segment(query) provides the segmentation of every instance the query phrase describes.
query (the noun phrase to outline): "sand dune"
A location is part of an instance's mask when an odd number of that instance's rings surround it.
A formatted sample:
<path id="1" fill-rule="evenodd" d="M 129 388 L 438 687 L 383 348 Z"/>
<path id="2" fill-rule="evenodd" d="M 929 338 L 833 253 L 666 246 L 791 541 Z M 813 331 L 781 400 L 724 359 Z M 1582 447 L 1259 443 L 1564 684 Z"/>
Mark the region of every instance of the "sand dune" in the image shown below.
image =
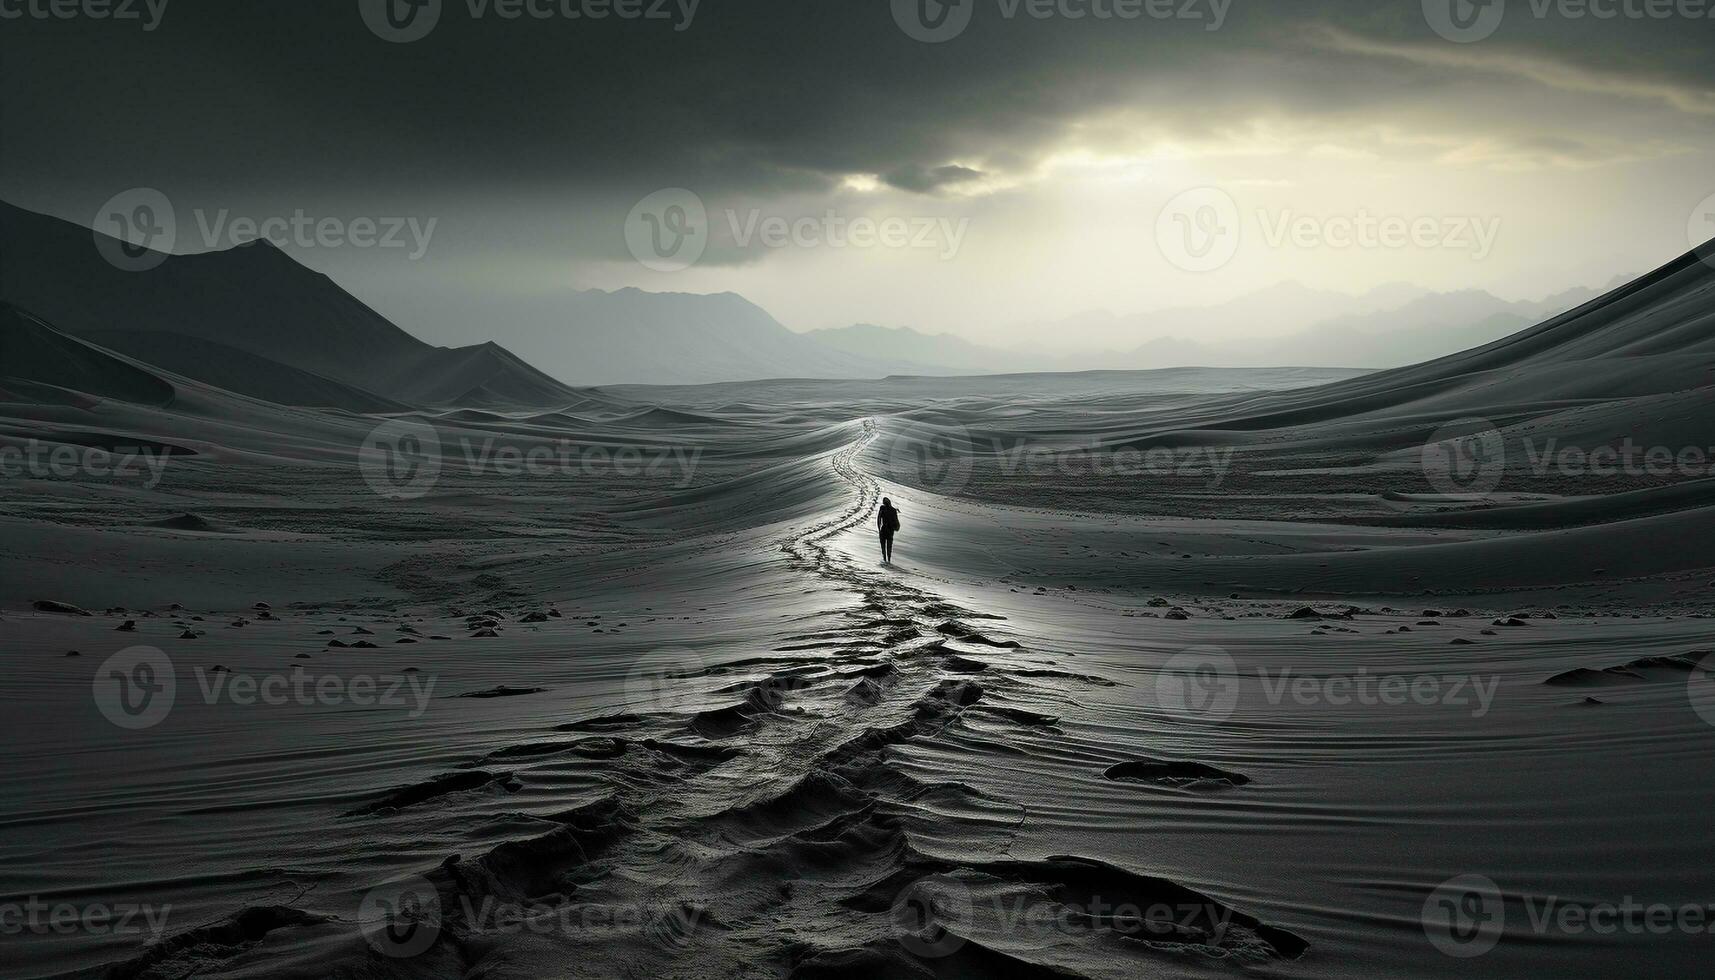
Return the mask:
<path id="1" fill-rule="evenodd" d="M 29 394 L 47 401 L 89 405 L 89 398 L 111 398 L 134 403 L 161 406 L 170 405 L 177 394 L 173 386 L 144 369 L 58 333 L 42 321 L 8 304 L 0 304 L 0 359 L 4 364 L 3 383 L 17 401 L 24 401 Z"/>
<path id="2" fill-rule="evenodd" d="M 407 404 L 214 341 L 179 334 L 139 331 L 86 331 L 82 339 L 174 373 L 199 380 L 225 390 L 282 405 L 331 408 L 358 413 L 400 412 L 409 409 Z"/>
<path id="3" fill-rule="evenodd" d="M 1534 934 L 1523 904 L 1547 894 L 1618 903 L 1648 878 L 1664 901 L 1694 901 L 1708 889 L 1698 813 L 1713 805 L 1696 683 L 1706 681 L 1708 560 L 1687 544 L 1715 535 L 1706 478 L 1581 481 L 1516 464 L 1492 493 L 1451 494 L 1428 484 L 1415 452 L 1445 420 L 1486 412 L 1506 433 L 1591 442 L 1623 423 L 1652 438 L 1697 439 L 1705 422 L 1711 273 L 1684 262 L 1509 342 L 1386 376 L 1294 369 L 566 390 L 541 385 L 496 348 L 455 354 L 397 411 L 404 380 L 371 389 L 304 365 L 267 377 L 269 354 L 204 335 L 161 361 L 207 351 L 234 389 L 5 310 L 0 442 L 166 453 L 156 482 L 48 472 L 4 475 L 0 600 L 16 746 L 0 808 L 0 858 L 68 902 L 145 901 L 172 909 L 159 935 L 29 935 L 23 976 L 256 976 L 635 975 L 1179 977 L 1418 977 L 1446 972 L 1420 924 L 1425 901 L 1452 875 L 1483 872 L 1503 888 L 1508 923 L 1478 974 L 1688 972 L 1706 953 L 1697 938 Z M 145 732 L 110 725 L 90 696 L 106 658 L 141 645 L 168 656 L 179 694 L 170 714 Z M 432 426 L 441 472 L 420 498 L 386 498 L 363 479 L 364 441 L 382 423 Z M 390 704 L 336 697 L 241 704 L 224 684 L 272 678 L 393 691 Z M 1212 715 L 1174 706 L 1192 657 L 1226 656 L 1232 699 Z M 471 463 L 489 448 L 569 452 L 578 465 L 515 473 Z M 904 514 L 896 566 L 877 566 L 872 521 L 882 494 Z M 1326 692 L 1385 678 L 1441 698 L 1330 702 Z M 1166 470 L 1115 469 L 1125 449 L 1168 450 Z M 390 910 L 402 895 L 438 914 L 417 930 Z M 281 384 L 305 385 L 303 405 L 264 398 Z"/>

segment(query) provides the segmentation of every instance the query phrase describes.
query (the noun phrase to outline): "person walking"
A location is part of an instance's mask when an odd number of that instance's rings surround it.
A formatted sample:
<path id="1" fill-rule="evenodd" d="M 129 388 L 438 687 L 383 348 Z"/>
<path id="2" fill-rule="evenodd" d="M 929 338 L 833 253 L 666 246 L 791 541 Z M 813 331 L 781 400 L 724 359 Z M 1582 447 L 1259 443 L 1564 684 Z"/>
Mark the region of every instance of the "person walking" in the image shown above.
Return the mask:
<path id="1" fill-rule="evenodd" d="M 883 564 L 890 564 L 893 545 L 893 537 L 900 526 L 899 513 L 888 498 L 883 497 L 877 516 L 877 526 L 879 531 L 883 560 Z"/>

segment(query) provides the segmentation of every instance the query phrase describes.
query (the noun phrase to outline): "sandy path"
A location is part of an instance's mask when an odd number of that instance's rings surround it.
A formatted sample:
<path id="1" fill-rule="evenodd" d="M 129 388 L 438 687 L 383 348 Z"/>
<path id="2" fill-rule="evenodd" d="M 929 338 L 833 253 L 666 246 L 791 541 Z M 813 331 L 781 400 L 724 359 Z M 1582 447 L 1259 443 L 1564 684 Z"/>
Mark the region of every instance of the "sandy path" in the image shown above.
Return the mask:
<path id="1" fill-rule="evenodd" d="M 435 951 L 456 951 L 457 967 L 491 976 L 540 976 L 564 963 L 568 944 L 599 975 L 677 975 L 693 964 L 705 975 L 821 975 L 856 970 L 885 974 L 1111 975 L 1111 965 L 1190 946 L 1212 957 L 1258 962 L 1301 954 L 1303 941 L 1181 886 L 1080 857 L 1021 859 L 1010 852 L 1027 808 L 967 784 L 956 772 L 926 773 L 912 753 L 934 744 L 990 772 L 1011 753 L 1043 753 L 1060 735 L 1040 681 L 1027 682 L 1013 671 L 1041 665 L 1018 642 L 990 632 L 1005 617 L 969 609 L 863 568 L 823 544 L 873 515 L 881 487 L 856 461 L 878 432 L 874 421 L 831 457 L 832 468 L 856 496 L 848 506 L 778 542 L 793 564 L 855 593 L 858 605 L 813 615 L 766 655 L 652 680 L 662 691 L 640 710 L 559 725 L 580 738 L 499 750 L 472 765 L 505 769 L 530 795 L 596 768 L 610 792 L 598 800 L 544 818 L 545 833 L 508 843 L 480 857 L 450 861 L 429 875 L 443 941 L 410 964 L 446 967 Z M 1175 923 L 1122 922 L 1083 911 L 1095 902 L 1182 907 Z M 1009 915 L 1046 905 L 1080 923 L 1070 930 L 1022 931 Z M 520 909 L 523 918 L 556 927 L 535 931 L 500 927 L 495 907 Z M 637 915 L 590 924 L 590 909 L 628 909 Z"/>

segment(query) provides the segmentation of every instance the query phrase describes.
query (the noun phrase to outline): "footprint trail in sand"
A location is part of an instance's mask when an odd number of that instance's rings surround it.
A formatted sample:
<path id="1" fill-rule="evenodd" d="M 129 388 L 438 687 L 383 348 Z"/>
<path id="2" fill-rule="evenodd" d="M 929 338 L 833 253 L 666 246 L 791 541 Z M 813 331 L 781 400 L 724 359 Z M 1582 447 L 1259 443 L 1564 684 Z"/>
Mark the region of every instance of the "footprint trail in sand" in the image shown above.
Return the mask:
<path id="1" fill-rule="evenodd" d="M 966 608 L 833 555 L 822 542 L 871 518 L 880 488 L 856 463 L 878 429 L 869 421 L 860 437 L 831 457 L 833 470 L 857 495 L 850 507 L 779 542 L 791 564 L 855 594 L 855 608 L 833 610 L 785 637 L 769 655 L 709 666 L 671 667 L 645 679 L 647 708 L 566 722 L 541 741 L 504 747 L 421 784 L 393 789 L 343 819 L 382 821 L 493 821 L 517 828 L 516 836 L 475 857 L 457 855 L 397 887 L 418 891 L 406 901 L 381 885 L 383 921 L 366 921 L 367 944 L 345 944 L 342 966 L 390 975 L 591 976 L 893 976 L 1118 977 L 1174 959 L 1238 966 L 1299 957 L 1305 941 L 1174 882 L 1077 856 L 1020 857 L 1011 853 L 1017 831 L 1030 817 L 1024 806 L 969 785 L 959 774 L 1005 772 L 1008 757 L 1052 749 L 1060 732 L 1042 662 L 1021 643 L 995 634 L 1005 617 Z"/>

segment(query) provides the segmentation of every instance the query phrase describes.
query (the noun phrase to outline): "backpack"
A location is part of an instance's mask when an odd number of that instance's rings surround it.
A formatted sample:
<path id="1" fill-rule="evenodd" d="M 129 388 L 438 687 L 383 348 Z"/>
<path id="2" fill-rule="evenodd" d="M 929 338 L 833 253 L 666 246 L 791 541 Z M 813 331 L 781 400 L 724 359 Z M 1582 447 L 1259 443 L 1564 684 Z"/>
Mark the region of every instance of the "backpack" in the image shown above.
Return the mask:
<path id="1" fill-rule="evenodd" d="M 897 508 L 890 508 L 883 513 L 883 529 L 889 532 L 896 532 L 900 527 L 900 523 Z"/>

